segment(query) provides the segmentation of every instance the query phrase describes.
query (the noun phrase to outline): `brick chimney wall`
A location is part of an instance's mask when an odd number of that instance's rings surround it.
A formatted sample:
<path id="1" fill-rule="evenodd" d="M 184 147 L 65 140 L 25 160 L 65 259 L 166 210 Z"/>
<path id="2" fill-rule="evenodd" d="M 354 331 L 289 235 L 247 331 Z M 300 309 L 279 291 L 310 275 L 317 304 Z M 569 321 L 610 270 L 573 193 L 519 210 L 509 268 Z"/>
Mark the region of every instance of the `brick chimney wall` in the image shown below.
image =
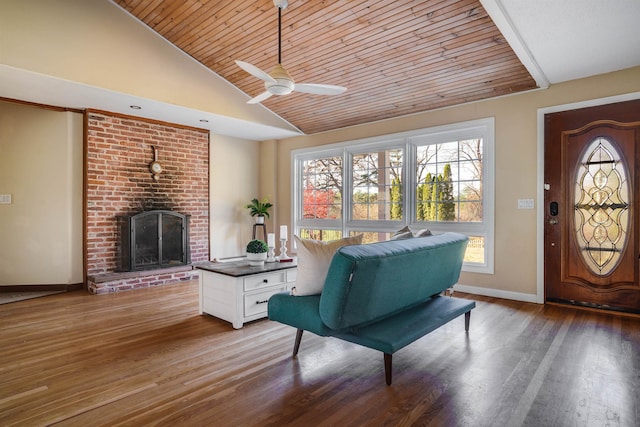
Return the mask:
<path id="1" fill-rule="evenodd" d="M 86 114 L 86 213 L 86 269 L 89 291 L 96 293 L 104 293 L 163 284 L 197 277 L 197 272 L 189 270 L 174 272 L 161 270 L 120 276 L 114 275 L 119 265 L 119 233 L 116 217 L 157 209 L 165 209 L 191 215 L 189 226 L 191 262 L 209 261 L 209 131 L 108 113 L 89 110 Z M 154 146 L 158 151 L 158 159 L 164 170 L 155 181 L 148 165 L 154 160 Z"/>

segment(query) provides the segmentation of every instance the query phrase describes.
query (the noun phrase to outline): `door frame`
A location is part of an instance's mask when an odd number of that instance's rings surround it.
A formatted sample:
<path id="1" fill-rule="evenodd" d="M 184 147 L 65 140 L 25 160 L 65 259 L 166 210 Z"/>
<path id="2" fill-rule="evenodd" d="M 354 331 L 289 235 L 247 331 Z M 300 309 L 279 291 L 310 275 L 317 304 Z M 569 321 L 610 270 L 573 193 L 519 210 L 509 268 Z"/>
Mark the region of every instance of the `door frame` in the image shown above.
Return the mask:
<path id="1" fill-rule="evenodd" d="M 613 103 L 640 99 L 640 92 L 624 94 L 584 101 L 541 108 L 537 110 L 537 181 L 536 197 L 537 201 L 536 212 L 536 281 L 537 287 L 536 298 L 536 302 L 540 304 L 545 304 L 544 263 L 544 199 L 544 139 L 545 135 L 544 122 L 544 118 L 545 114 L 554 113 L 563 111 L 604 105 Z"/>

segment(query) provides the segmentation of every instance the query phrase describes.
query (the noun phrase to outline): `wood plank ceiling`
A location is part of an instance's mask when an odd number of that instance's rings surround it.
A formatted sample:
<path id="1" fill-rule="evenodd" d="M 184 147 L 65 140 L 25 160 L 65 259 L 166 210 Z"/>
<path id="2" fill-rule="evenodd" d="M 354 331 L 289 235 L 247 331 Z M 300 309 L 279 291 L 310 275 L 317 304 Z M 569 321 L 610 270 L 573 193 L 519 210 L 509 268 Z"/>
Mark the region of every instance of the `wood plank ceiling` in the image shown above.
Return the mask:
<path id="1" fill-rule="evenodd" d="M 315 133 L 533 89 L 537 85 L 477 0 L 357 0 L 331 1 L 289 0 L 289 5 L 282 13 L 282 63 L 296 82 L 344 85 L 349 89 L 341 95 L 327 96 L 296 93 L 268 98 L 263 104 L 307 134 Z M 248 62 L 269 73 L 277 63 L 278 12 L 272 0 L 115 0 L 119 5 L 189 55 L 227 80 L 252 97 L 265 91 L 263 83 L 234 64 L 236 59 Z M 256 104 L 247 108 L 262 108 Z"/>

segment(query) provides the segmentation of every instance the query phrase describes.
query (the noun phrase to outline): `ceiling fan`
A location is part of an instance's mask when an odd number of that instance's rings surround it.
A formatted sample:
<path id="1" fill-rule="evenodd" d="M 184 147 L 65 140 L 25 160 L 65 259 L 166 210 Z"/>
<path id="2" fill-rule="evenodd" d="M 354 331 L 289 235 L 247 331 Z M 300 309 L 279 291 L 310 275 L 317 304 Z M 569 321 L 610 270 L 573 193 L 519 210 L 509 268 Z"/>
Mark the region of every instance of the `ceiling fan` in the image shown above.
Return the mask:
<path id="1" fill-rule="evenodd" d="M 293 79 L 281 64 L 281 11 L 286 8 L 288 4 L 287 0 L 273 0 L 274 5 L 278 8 L 278 63 L 271 72 L 270 74 L 253 65 L 243 61 L 235 60 L 236 64 L 250 74 L 264 81 L 266 91 L 249 100 L 248 104 L 260 103 L 273 95 L 287 95 L 294 91 L 313 94 L 326 95 L 335 95 L 343 93 L 348 88 L 340 86 L 324 84 L 308 83 L 295 83 Z"/>

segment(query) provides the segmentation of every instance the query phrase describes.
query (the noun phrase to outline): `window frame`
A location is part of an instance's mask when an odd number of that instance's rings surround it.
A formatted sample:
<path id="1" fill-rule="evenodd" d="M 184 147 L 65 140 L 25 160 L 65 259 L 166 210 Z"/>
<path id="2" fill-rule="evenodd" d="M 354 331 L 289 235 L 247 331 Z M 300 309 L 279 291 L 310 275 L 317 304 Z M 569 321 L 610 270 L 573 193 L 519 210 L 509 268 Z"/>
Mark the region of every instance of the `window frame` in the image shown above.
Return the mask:
<path id="1" fill-rule="evenodd" d="M 292 201 L 292 221 L 293 233 L 298 234 L 301 228 L 336 230 L 347 236 L 353 231 L 374 232 L 388 232 L 392 233 L 405 226 L 409 226 L 414 230 L 428 228 L 435 233 L 450 231 L 485 238 L 484 263 L 463 263 L 463 271 L 487 274 L 494 274 L 495 205 L 495 119 L 491 117 L 482 119 L 450 124 L 411 131 L 294 150 L 291 151 L 292 173 L 291 187 Z M 416 169 L 417 147 L 422 145 L 467 140 L 482 137 L 482 200 L 483 218 L 482 222 L 429 222 L 416 220 L 416 203 L 415 189 L 417 184 Z M 353 180 L 352 160 L 354 155 L 399 148 L 403 150 L 402 178 L 404 183 L 403 188 L 403 220 L 352 220 Z M 301 182 L 302 183 L 303 162 L 327 157 L 341 157 L 343 162 L 342 179 L 343 192 L 342 197 L 342 217 L 336 220 L 303 218 Z"/>

